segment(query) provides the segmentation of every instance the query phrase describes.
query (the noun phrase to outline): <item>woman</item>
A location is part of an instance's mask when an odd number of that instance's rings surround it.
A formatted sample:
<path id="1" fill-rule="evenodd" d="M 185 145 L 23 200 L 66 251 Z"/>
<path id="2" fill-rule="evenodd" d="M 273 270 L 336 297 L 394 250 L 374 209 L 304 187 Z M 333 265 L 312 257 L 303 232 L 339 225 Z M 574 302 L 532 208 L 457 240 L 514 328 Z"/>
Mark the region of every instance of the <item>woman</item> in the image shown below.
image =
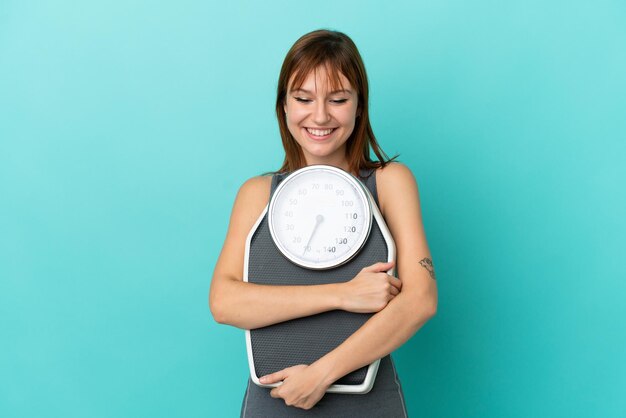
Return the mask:
<path id="1" fill-rule="evenodd" d="M 306 34 L 295 43 L 286 56 L 279 78 L 276 109 L 285 155 L 284 164 L 274 175 L 251 178 L 242 185 L 235 200 L 227 236 L 212 278 L 209 302 L 212 313 L 217 322 L 245 329 L 253 329 L 334 309 L 375 313 L 365 324 L 337 348 L 310 365 L 297 365 L 260 378 L 263 384 L 283 382 L 273 389 L 260 387 L 249 381 L 242 407 L 243 417 L 319 416 L 406 417 L 406 409 L 400 384 L 389 354 L 405 342 L 436 312 L 437 292 L 433 267 L 421 219 L 418 190 L 414 177 L 406 166 L 388 159 L 378 145 L 369 122 L 367 76 L 359 52 L 350 38 L 340 32 L 320 30 Z M 371 190 L 396 244 L 398 281 L 387 274 L 394 264 L 380 262 L 365 268 L 353 279 L 345 283 L 309 286 L 266 286 L 242 281 L 246 236 L 268 202 L 273 187 L 288 173 L 311 164 L 325 164 L 341 168 L 361 178 Z M 343 376 L 376 360 L 382 359 L 373 390 L 364 395 L 326 394 L 326 388 Z M 374 151 L 379 161 L 370 160 L 369 149 Z"/>

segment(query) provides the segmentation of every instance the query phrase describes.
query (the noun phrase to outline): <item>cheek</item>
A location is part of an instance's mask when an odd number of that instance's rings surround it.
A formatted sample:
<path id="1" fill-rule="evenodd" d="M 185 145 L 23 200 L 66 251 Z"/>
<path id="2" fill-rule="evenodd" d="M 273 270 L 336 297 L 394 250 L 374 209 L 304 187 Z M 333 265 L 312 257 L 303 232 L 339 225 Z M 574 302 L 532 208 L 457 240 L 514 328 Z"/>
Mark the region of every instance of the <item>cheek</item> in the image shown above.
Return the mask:
<path id="1" fill-rule="evenodd" d="M 286 112 L 285 119 L 287 126 L 288 131 L 298 144 L 302 141 L 299 139 L 301 135 L 300 129 L 300 125 L 303 118 L 303 111 L 301 107 L 294 103 L 290 101 L 288 101 L 284 108 Z"/>
<path id="2" fill-rule="evenodd" d="M 341 113 L 342 114 L 337 115 L 337 117 L 341 124 L 347 127 L 354 127 L 356 120 L 356 108 L 354 109 L 346 109 L 346 111 Z"/>
<path id="3" fill-rule="evenodd" d="M 358 105 L 356 102 L 352 102 L 351 105 L 341 109 L 341 111 L 337 113 L 337 117 L 341 122 L 341 123 L 348 126 L 352 126 L 355 124 Z"/>
<path id="4" fill-rule="evenodd" d="M 300 114 L 298 114 L 297 110 L 289 109 L 287 111 L 286 123 L 287 121 L 287 127 L 292 136 L 297 139 L 300 135 L 300 127 L 302 119 L 303 119 Z"/>
<path id="5" fill-rule="evenodd" d="M 308 116 L 309 112 L 306 108 L 304 108 L 297 106 L 292 106 L 288 111 L 288 118 L 292 120 L 294 122 L 298 122 Z"/>

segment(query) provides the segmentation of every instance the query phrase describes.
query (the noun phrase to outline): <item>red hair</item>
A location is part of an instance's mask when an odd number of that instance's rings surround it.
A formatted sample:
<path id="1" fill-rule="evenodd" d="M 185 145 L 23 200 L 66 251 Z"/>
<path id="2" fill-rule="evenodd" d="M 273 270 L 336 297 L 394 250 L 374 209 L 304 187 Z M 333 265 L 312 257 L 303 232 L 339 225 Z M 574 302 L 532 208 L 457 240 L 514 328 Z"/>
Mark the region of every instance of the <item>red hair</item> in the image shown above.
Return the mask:
<path id="1" fill-rule="evenodd" d="M 309 74 L 321 66 L 325 67 L 329 80 L 329 85 L 334 89 L 342 89 L 340 74 L 344 75 L 358 94 L 357 116 L 354 129 L 347 142 L 346 153 L 350 171 L 354 174 L 358 174 L 360 169 L 367 169 L 383 167 L 398 156 L 389 158 L 379 146 L 370 124 L 368 109 L 369 88 L 364 64 L 355 44 L 348 36 L 340 32 L 325 30 L 317 30 L 306 34 L 296 41 L 287 54 L 281 69 L 277 88 L 276 113 L 285 154 L 284 162 L 277 173 L 291 172 L 305 166 L 306 162 L 301 149 L 289 131 L 283 106 L 289 89 L 294 90 L 300 88 Z M 379 160 L 375 161 L 370 158 L 370 147 Z"/>

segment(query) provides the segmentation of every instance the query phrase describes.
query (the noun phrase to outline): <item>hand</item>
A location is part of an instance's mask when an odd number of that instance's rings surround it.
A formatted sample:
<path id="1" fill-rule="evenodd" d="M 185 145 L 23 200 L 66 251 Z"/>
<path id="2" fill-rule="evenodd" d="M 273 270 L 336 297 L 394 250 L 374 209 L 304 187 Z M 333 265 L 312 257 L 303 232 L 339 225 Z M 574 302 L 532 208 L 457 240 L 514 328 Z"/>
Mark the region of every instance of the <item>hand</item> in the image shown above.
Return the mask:
<path id="1" fill-rule="evenodd" d="M 348 282 L 341 284 L 340 288 L 343 290 L 341 298 L 341 309 L 351 312 L 364 313 L 378 312 L 384 308 L 390 300 L 400 293 L 402 284 L 400 280 L 386 273 L 389 270 L 396 264 L 393 262 L 380 262 L 364 268 L 353 279 Z"/>
<path id="2" fill-rule="evenodd" d="M 272 389 L 270 395 L 274 398 L 282 398 L 286 405 L 296 407 L 307 410 L 312 408 L 324 395 L 331 383 L 327 383 L 328 378 L 328 374 L 322 369 L 314 363 L 313 365 L 299 365 L 293 366 L 260 378 L 261 383 L 266 384 L 270 384 L 282 381 L 281 385 Z"/>

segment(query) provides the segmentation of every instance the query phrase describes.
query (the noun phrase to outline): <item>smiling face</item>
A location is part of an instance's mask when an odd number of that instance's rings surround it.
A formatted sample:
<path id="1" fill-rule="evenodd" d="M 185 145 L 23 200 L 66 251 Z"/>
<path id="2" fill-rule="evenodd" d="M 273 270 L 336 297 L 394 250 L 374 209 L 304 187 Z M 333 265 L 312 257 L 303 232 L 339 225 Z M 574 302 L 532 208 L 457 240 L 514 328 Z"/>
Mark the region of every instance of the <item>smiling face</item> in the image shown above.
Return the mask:
<path id="1" fill-rule="evenodd" d="M 307 165 L 316 164 L 328 164 L 348 170 L 346 155 L 346 143 L 354 129 L 358 107 L 358 95 L 346 77 L 340 73 L 341 86 L 333 89 L 324 65 L 307 75 L 301 87 L 292 90 L 292 81 L 283 105 L 288 129 L 302 149 Z"/>

